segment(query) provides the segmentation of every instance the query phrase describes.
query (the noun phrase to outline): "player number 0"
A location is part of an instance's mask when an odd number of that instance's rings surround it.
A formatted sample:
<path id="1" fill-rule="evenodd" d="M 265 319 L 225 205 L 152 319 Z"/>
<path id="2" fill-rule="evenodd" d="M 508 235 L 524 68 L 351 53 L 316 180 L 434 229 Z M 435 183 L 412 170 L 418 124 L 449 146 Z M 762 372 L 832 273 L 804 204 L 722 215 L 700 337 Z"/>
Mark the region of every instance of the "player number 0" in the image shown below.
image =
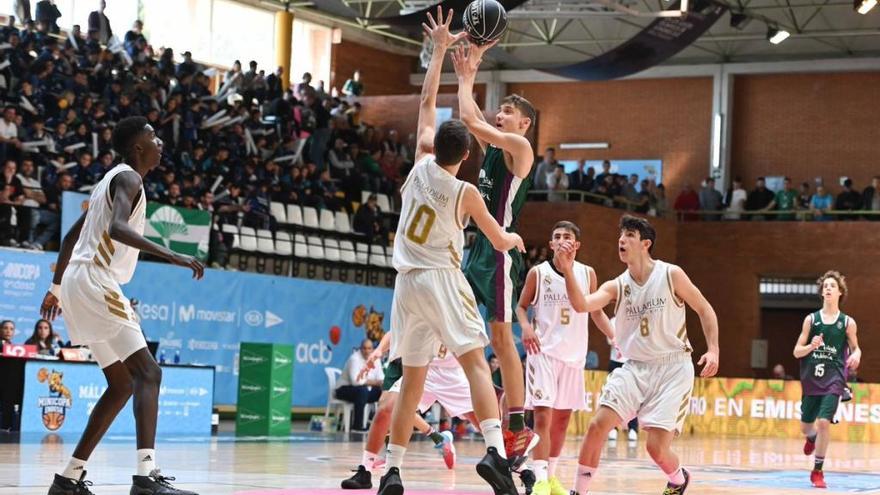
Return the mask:
<path id="1" fill-rule="evenodd" d="M 426 242 L 431 229 L 436 218 L 436 212 L 429 206 L 423 204 L 418 207 L 408 227 L 406 233 L 407 238 L 413 242 L 420 245 Z M 424 223 L 421 223 L 424 217 Z"/>

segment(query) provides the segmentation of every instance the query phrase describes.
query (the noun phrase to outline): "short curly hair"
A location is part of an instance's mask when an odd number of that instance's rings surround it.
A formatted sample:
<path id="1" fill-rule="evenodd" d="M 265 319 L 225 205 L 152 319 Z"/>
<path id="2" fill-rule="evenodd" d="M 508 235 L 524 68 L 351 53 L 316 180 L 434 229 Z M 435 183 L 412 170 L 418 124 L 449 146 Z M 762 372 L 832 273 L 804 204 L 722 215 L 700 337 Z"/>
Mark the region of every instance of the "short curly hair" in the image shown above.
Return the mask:
<path id="1" fill-rule="evenodd" d="M 848 290 L 846 282 L 846 277 L 836 270 L 829 270 L 822 275 L 817 281 L 818 290 L 820 295 L 822 294 L 823 284 L 829 278 L 833 278 L 837 283 L 841 293 L 840 302 L 843 302 L 848 293 Z"/>

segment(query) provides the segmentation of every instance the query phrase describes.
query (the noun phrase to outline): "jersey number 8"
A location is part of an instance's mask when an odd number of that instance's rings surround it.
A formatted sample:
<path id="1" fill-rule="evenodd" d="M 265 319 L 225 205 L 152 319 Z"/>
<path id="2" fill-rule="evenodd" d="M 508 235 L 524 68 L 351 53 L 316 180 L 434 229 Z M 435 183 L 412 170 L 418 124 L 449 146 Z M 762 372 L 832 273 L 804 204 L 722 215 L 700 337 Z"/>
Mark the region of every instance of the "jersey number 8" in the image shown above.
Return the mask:
<path id="1" fill-rule="evenodd" d="M 431 229 L 436 218 L 436 211 L 427 205 L 422 204 L 418 207 L 409 224 L 406 231 L 406 237 L 413 242 L 420 245 L 424 244 L 427 240 Z M 424 217 L 424 223 L 421 222 Z"/>
<path id="2" fill-rule="evenodd" d="M 650 332 L 649 327 L 649 322 L 647 318 L 642 318 L 640 322 L 640 334 L 644 337 L 648 337 Z"/>

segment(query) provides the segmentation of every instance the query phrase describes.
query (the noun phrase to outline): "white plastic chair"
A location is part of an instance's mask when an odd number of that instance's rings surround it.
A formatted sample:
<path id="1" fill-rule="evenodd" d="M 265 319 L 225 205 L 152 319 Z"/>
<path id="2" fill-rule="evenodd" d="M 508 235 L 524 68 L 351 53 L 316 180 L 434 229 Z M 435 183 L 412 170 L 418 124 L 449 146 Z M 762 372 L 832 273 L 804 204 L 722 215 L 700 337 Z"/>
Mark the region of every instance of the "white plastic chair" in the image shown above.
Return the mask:
<path id="1" fill-rule="evenodd" d="M 340 260 L 345 263 L 352 264 L 356 264 L 357 262 L 354 246 L 351 241 L 344 240 L 340 242 L 339 248 L 340 256 Z"/>
<path id="2" fill-rule="evenodd" d="M 371 250 L 369 254 L 369 263 L 374 266 L 382 267 L 386 267 L 386 260 L 385 251 L 383 247 L 379 245 L 371 245 Z"/>
<path id="3" fill-rule="evenodd" d="M 335 230 L 335 216 L 333 212 L 323 208 L 320 212 L 320 218 L 319 225 L 321 230 L 327 231 L 331 231 L 331 232 Z"/>
<path id="4" fill-rule="evenodd" d="M 283 224 L 287 224 L 287 217 L 284 204 L 277 202 L 270 202 L 270 212 L 277 222 Z"/>
<path id="5" fill-rule="evenodd" d="M 341 211 L 335 213 L 335 230 L 340 233 L 347 234 L 351 233 L 351 225 L 349 217 L 347 212 Z"/>
<path id="6" fill-rule="evenodd" d="M 338 241 L 334 239 L 324 239 L 324 256 L 327 261 L 335 262 L 339 262 L 341 258 L 340 255 L 340 250 Z"/>
<path id="7" fill-rule="evenodd" d="M 355 252 L 356 258 L 356 262 L 359 264 L 366 265 L 369 261 L 369 248 L 367 244 L 363 243 L 357 243 Z"/>
<path id="8" fill-rule="evenodd" d="M 331 409 L 334 411 L 334 414 L 341 409 L 342 415 L 342 423 L 344 432 L 348 433 L 350 429 L 350 419 L 352 415 L 354 404 L 335 398 L 336 383 L 339 377 L 342 373 L 342 369 L 336 368 L 328 367 L 324 369 L 328 380 L 328 396 L 324 419 L 329 418 Z"/>
<path id="9" fill-rule="evenodd" d="M 300 226 L 303 225 L 303 219 L 302 212 L 299 205 L 293 204 L 287 204 L 287 213 L 286 217 L 289 224 L 298 225 Z"/>
<path id="10" fill-rule="evenodd" d="M 323 260 L 325 257 L 323 244 L 320 238 L 316 236 L 309 236 L 308 239 L 308 257 L 314 259 L 319 260 Z"/>
<path id="11" fill-rule="evenodd" d="M 275 254 L 275 243 L 273 239 L 272 232 L 268 230 L 261 229 L 257 231 L 257 251 L 266 254 Z"/>
<path id="12" fill-rule="evenodd" d="M 240 245 L 241 249 L 246 251 L 253 252 L 257 252 L 258 248 L 256 232 L 253 228 L 249 227 L 241 227 L 239 236 L 240 240 Z"/>
<path id="13" fill-rule="evenodd" d="M 315 229 L 319 228 L 318 214 L 315 208 L 306 206 L 302 208 L 303 225 L 306 227 Z"/>
<path id="14" fill-rule="evenodd" d="M 379 193 L 381 194 L 377 194 L 377 205 L 381 211 L 387 213 L 392 211 L 389 197 L 387 195 Z"/>

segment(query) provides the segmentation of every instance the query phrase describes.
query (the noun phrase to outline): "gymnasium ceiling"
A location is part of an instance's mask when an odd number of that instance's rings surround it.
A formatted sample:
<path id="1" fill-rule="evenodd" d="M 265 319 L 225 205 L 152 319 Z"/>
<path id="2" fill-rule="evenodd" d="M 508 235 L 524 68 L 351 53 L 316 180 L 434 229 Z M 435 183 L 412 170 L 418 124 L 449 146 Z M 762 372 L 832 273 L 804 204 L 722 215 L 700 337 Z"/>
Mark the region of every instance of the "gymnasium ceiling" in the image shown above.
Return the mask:
<path id="1" fill-rule="evenodd" d="M 670 59 L 667 63 L 678 64 L 820 59 L 880 55 L 880 5 L 865 15 L 857 14 L 850 0 L 715 0 L 729 7 L 729 11 L 695 42 Z M 609 51 L 632 37 L 655 19 L 659 12 L 671 8 L 665 0 L 529 0 L 508 13 L 510 26 L 499 47 L 505 51 L 493 57 L 497 66 L 514 68 L 513 60 L 527 67 L 541 68 L 583 61 Z M 314 14 L 347 30 L 357 29 L 416 50 L 420 48 L 421 36 L 408 34 L 377 18 L 400 15 L 431 6 L 436 0 L 314 0 L 319 3 L 331 1 L 344 4 L 354 15 L 350 18 L 320 12 L 312 1 L 291 2 L 292 9 L 307 17 Z M 768 23 L 790 32 L 792 36 L 777 46 L 767 42 Z M 732 28 L 730 11 L 743 12 L 750 20 L 742 29 Z M 261 5 L 284 3 L 279 0 L 262 0 Z"/>

